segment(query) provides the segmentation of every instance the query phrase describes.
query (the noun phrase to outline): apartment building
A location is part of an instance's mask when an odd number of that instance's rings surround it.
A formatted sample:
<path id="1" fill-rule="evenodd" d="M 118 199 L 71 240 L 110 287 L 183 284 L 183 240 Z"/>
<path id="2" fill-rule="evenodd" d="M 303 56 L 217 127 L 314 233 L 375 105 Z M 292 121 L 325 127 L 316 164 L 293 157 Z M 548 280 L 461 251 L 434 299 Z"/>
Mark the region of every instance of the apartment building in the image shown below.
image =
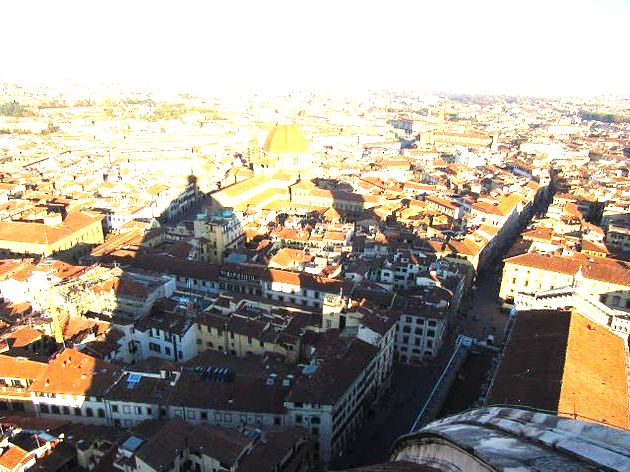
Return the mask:
<path id="1" fill-rule="evenodd" d="M 243 227 L 244 217 L 226 209 L 208 216 L 200 215 L 194 222 L 194 233 L 196 248 L 195 258 L 197 261 L 215 263 L 219 264 L 223 262 L 226 253 L 239 247 L 245 241 L 245 235 Z"/>
<path id="2" fill-rule="evenodd" d="M 226 315 L 215 312 L 204 312 L 197 316 L 197 351 L 200 353 L 206 350 L 215 350 L 241 357 L 274 353 L 282 357 L 289 364 L 297 364 L 301 349 L 301 335 L 295 330 L 301 328 L 300 316 L 298 315 L 283 326 L 278 326 L 271 323 L 269 319 L 255 317 L 252 308 L 243 309 L 249 316 L 233 313 Z M 293 324 L 297 325 L 294 329 Z"/>
<path id="3" fill-rule="evenodd" d="M 606 258 L 588 257 L 576 254 L 571 257 L 532 252 L 512 257 L 505 260 L 499 296 L 502 300 L 513 301 L 516 294 L 523 292 L 528 293 L 570 286 L 578 286 L 587 293 L 600 298 L 602 302 L 612 308 L 624 310 L 630 310 L 630 271 L 626 266 L 624 262 Z"/>
<path id="4" fill-rule="evenodd" d="M 109 424 L 108 410 L 106 396 L 110 389 L 123 375 L 123 370 L 118 367 L 85 354 L 75 349 L 65 349 L 49 361 L 44 371 L 29 387 L 30 399 L 37 414 L 42 417 L 62 419 L 70 422 L 103 425 Z"/>
<path id="5" fill-rule="evenodd" d="M 428 274 L 428 267 L 433 259 L 421 254 L 408 251 L 401 251 L 394 254 L 383 262 L 378 273 L 377 281 L 391 289 L 395 288 L 408 288 L 417 284 L 417 278 Z"/>
<path id="6" fill-rule="evenodd" d="M 46 369 L 46 364 L 21 357 L 17 357 L 6 355 L 0 355 L 0 410 L 6 414 L 10 412 L 34 412 L 33 406 L 28 389 L 34 381 L 42 375 Z"/>
<path id="7" fill-rule="evenodd" d="M 630 225 L 618 224 L 610 223 L 606 235 L 606 246 L 612 250 L 626 253 L 630 252 Z"/>
<path id="8" fill-rule="evenodd" d="M 295 272 L 268 268 L 260 265 L 248 265 L 222 264 L 219 277 L 221 289 L 259 296 L 272 300 L 298 305 L 321 308 L 325 294 L 337 294 L 345 289 L 347 291 L 351 288 L 351 284 L 347 281 L 325 277 L 316 276 L 302 272 Z"/>
<path id="9" fill-rule="evenodd" d="M 83 254 L 88 254 L 91 247 L 102 243 L 104 239 L 102 221 L 103 217 L 79 212 L 70 212 L 63 218 L 60 213 L 50 213 L 41 222 L 25 221 L 0 221 L 0 249 L 17 254 L 47 256 L 60 253 L 68 254 L 74 257 L 78 257 Z"/>
<path id="10" fill-rule="evenodd" d="M 427 301 L 426 303 L 416 304 L 397 312 L 398 319 L 396 327 L 396 357 L 402 363 L 416 364 L 436 356 L 442 346 L 448 325 L 447 308 L 447 302 L 438 302 L 434 304 Z"/>
<path id="11" fill-rule="evenodd" d="M 183 420 L 172 419 L 168 420 L 142 422 L 127 432 L 116 452 L 113 465 L 114 470 L 127 472 L 148 471 L 180 470 L 186 467 L 199 471 L 238 470 L 275 470 L 285 472 L 296 472 L 312 466 L 312 446 L 302 430 L 296 428 L 282 431 L 251 428 L 234 429 L 205 425 L 193 425 Z"/>
<path id="12" fill-rule="evenodd" d="M 316 441 L 316 449 L 322 461 L 327 462 L 345 451 L 346 446 L 359 432 L 369 407 L 378 397 L 380 390 L 379 383 L 383 377 L 377 368 L 378 348 L 356 338 L 342 337 L 338 331 L 332 331 L 325 335 L 315 349 L 314 362 L 306 365 L 284 403 L 290 423 L 307 429 Z"/>

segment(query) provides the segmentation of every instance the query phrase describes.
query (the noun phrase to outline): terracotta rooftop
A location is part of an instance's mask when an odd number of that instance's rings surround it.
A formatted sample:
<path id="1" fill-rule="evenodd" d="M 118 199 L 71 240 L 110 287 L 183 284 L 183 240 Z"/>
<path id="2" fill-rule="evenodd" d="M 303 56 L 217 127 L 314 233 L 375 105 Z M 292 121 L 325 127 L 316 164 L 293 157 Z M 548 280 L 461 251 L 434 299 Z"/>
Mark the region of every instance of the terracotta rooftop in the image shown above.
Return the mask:
<path id="1" fill-rule="evenodd" d="M 42 376 L 33 382 L 30 388 L 32 392 L 80 395 L 103 396 L 109 389 L 122 375 L 122 370 L 109 363 L 84 354 L 77 350 L 67 348 L 50 361 Z"/>
<path id="2" fill-rule="evenodd" d="M 38 340 L 43 337 L 42 333 L 28 326 L 18 328 L 3 339 L 8 343 L 10 349 L 20 348 L 25 347 Z"/>
<path id="3" fill-rule="evenodd" d="M 309 255 L 304 253 L 303 251 L 290 248 L 282 248 L 272 257 L 270 262 L 275 264 L 284 268 L 289 267 L 293 264 L 300 263 L 307 263 L 312 261 L 313 257 Z"/>
<path id="4" fill-rule="evenodd" d="M 32 380 L 38 378 L 47 369 L 47 364 L 42 363 L 30 360 L 24 358 L 5 355 L 0 355 L 0 377 L 10 378 L 27 379 Z"/>
<path id="5" fill-rule="evenodd" d="M 575 254 L 571 257 L 552 255 L 531 252 L 504 259 L 506 263 L 535 268 L 548 271 L 566 274 L 574 274 L 581 269 L 583 275 L 586 279 L 590 279 L 613 283 L 625 286 L 630 286 L 630 263 L 623 261 L 605 258 L 594 258 L 579 254 Z"/>
<path id="6" fill-rule="evenodd" d="M 0 221 L 0 241 L 9 241 L 26 242 L 34 244 L 45 245 L 51 244 L 67 237 L 93 223 L 100 221 L 102 217 L 91 216 L 80 212 L 75 212 L 68 214 L 61 224 L 56 226 L 50 226 L 42 223 L 30 222 Z"/>
<path id="7" fill-rule="evenodd" d="M 12 470 L 17 470 L 16 467 L 21 464 L 25 464 L 30 458 L 30 453 L 15 445 L 10 445 L 2 450 L 0 454 L 0 467 L 5 470 L 14 471 Z"/>
<path id="8" fill-rule="evenodd" d="M 582 419 L 606 423 L 628 429 L 630 425 L 630 417 L 625 348 L 623 339 L 604 327 L 577 313 L 550 310 L 518 312 L 513 330 L 501 358 L 499 367 L 486 404 L 509 404 L 529 406 L 562 414 L 568 416 L 576 415 Z"/>

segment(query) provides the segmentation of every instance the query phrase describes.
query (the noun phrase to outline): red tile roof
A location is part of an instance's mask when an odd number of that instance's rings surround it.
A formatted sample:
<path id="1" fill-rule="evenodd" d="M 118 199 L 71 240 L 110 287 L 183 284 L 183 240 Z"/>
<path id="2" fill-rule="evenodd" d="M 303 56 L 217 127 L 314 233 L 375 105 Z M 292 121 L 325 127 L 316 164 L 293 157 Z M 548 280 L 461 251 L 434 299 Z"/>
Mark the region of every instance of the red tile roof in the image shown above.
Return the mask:
<path id="1" fill-rule="evenodd" d="M 50 361 L 44 373 L 30 387 L 31 391 L 41 393 L 50 393 L 80 395 L 103 396 L 109 389 L 122 375 L 122 370 L 109 363 L 85 354 L 75 349 L 65 349 Z"/>
<path id="2" fill-rule="evenodd" d="M 590 258 L 580 254 L 576 254 L 571 257 L 553 255 L 549 255 L 538 253 L 527 253 L 509 258 L 505 260 L 505 264 L 512 264 L 530 267 L 548 271 L 566 274 L 574 274 L 581 269 L 582 273 L 585 278 L 627 286 L 630 286 L 630 263 L 613 259 L 595 258 Z"/>

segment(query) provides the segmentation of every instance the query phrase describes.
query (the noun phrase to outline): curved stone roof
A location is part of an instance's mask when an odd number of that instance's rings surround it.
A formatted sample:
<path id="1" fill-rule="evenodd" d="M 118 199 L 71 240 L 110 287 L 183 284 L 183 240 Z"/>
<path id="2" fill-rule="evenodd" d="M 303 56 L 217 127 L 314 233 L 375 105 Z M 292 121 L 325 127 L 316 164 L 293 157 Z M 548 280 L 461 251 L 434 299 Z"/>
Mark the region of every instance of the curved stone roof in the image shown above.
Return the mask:
<path id="1" fill-rule="evenodd" d="M 265 153 L 286 154 L 303 154 L 308 152 L 309 148 L 308 141 L 296 124 L 277 124 L 267 137 L 263 147 Z"/>
<path id="2" fill-rule="evenodd" d="M 393 447 L 390 457 L 391 462 L 409 461 L 421 464 L 435 465 L 444 460 L 445 447 L 450 451 L 448 461 L 452 464 L 465 461 L 476 466 L 468 469 L 497 471 L 512 470 L 550 470 L 561 471 L 627 470 L 630 463 L 630 432 L 597 424 L 567 419 L 537 411 L 508 407 L 491 407 L 473 410 L 432 422 L 417 432 L 400 437 Z M 434 456 L 439 448 L 443 451 L 440 457 Z"/>

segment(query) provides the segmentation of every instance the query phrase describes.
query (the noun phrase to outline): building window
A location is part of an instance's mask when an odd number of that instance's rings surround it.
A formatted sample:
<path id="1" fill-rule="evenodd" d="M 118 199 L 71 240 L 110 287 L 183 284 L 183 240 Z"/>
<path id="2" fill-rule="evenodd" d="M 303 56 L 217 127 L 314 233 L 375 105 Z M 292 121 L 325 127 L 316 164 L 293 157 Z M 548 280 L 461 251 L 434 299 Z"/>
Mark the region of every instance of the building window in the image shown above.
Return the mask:
<path id="1" fill-rule="evenodd" d="M 118 406 L 119 405 L 113 405 L 111 406 L 112 412 L 117 413 L 119 411 Z"/>
<path id="2" fill-rule="evenodd" d="M 86 416 L 91 417 L 93 417 L 94 416 L 92 408 L 86 408 Z"/>
<path id="3" fill-rule="evenodd" d="M 46 414 L 48 414 L 50 410 L 49 409 L 48 405 L 45 404 L 41 404 L 40 407 L 40 412 Z"/>
<path id="4" fill-rule="evenodd" d="M 200 411 L 200 418 L 203 420 L 207 420 L 208 418 L 208 413 L 206 411 L 202 411 L 201 413 Z"/>
<path id="5" fill-rule="evenodd" d="M 76 416 L 80 416 L 82 415 L 82 411 L 80 407 L 75 407 L 74 409 L 74 413 Z"/>
<path id="6" fill-rule="evenodd" d="M 70 413 L 70 408 L 67 406 L 63 406 L 62 408 L 64 416 L 65 415 L 69 415 Z"/>
<path id="7" fill-rule="evenodd" d="M 97 412 L 98 416 L 98 417 L 103 418 L 105 417 L 105 413 L 104 409 L 100 408 L 99 408 Z"/>
<path id="8" fill-rule="evenodd" d="M 156 352 L 161 353 L 161 347 L 159 344 L 153 343 L 149 343 L 149 349 L 152 351 Z"/>
<path id="9" fill-rule="evenodd" d="M 55 405 L 52 405 L 51 408 L 51 413 L 56 414 L 60 414 L 61 412 L 59 406 Z"/>
<path id="10" fill-rule="evenodd" d="M 138 415 L 142 415 L 142 408 L 140 406 L 136 406 L 135 409 L 135 413 Z"/>
<path id="11" fill-rule="evenodd" d="M 131 409 L 129 405 L 123 405 L 123 413 L 125 414 L 129 414 L 131 413 Z"/>
<path id="12" fill-rule="evenodd" d="M 146 414 L 149 416 L 153 415 L 152 414 L 152 408 L 148 407 L 146 409 Z"/>

